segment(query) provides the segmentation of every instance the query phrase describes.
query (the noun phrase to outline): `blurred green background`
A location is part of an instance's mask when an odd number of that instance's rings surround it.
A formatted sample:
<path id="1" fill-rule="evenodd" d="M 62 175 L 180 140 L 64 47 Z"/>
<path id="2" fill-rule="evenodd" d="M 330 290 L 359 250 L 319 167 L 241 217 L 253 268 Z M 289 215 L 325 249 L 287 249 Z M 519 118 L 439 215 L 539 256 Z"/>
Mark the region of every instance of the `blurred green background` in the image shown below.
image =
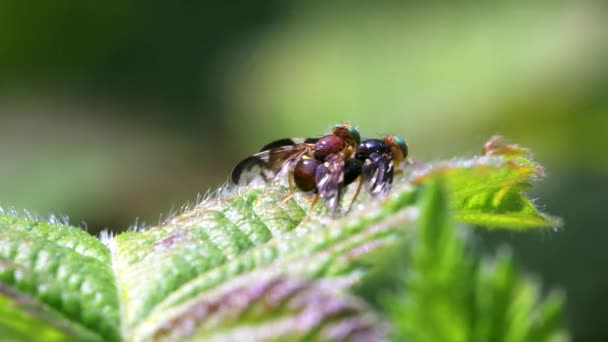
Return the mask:
<path id="1" fill-rule="evenodd" d="M 489 250 L 500 241 L 513 244 L 517 258 L 530 272 L 540 275 L 549 288 L 560 284 L 568 293 L 568 321 L 576 341 L 608 340 L 604 311 L 608 304 L 608 241 L 606 199 L 608 192 L 608 6 L 599 1 L 466 1 L 456 4 L 446 1 L 414 2 L 292 1 L 238 2 L 215 4 L 199 1 L 126 0 L 29 2 L 5 0 L 0 3 L 0 206 L 66 216 L 94 233 L 104 228 L 124 230 L 136 220 L 157 224 L 159 217 L 225 182 L 234 163 L 271 140 L 283 137 L 320 135 L 337 122 L 350 121 L 368 138 L 390 133 L 406 136 L 412 156 L 420 161 L 476 154 L 485 140 L 497 132 L 514 142 L 532 148 L 547 170 L 547 177 L 532 193 L 540 207 L 564 218 L 565 227 L 557 232 L 483 234 L 482 244 Z"/>

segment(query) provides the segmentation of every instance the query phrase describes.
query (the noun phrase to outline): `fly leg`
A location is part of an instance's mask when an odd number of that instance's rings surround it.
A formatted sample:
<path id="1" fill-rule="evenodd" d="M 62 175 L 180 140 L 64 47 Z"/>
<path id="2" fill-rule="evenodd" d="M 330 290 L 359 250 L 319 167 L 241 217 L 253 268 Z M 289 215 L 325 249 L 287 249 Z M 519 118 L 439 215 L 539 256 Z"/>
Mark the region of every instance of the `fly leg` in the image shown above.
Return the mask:
<path id="1" fill-rule="evenodd" d="M 347 210 L 346 209 L 346 213 L 350 212 L 350 211 L 360 192 L 364 183 L 362 178 L 360 176 L 356 192 L 355 193 Z"/>
<path id="2" fill-rule="evenodd" d="M 301 223 L 303 224 L 308 222 L 309 221 L 312 214 L 314 208 L 316 204 L 317 204 L 320 197 L 320 196 L 317 192 L 311 201 L 311 204 L 304 219 L 303 219 Z"/>
<path id="3" fill-rule="evenodd" d="M 275 210 L 285 204 L 295 196 L 296 192 L 296 187 L 293 180 L 294 176 L 293 177 L 294 169 L 296 167 L 290 167 L 289 171 L 288 172 L 288 177 L 289 195 L 282 200 L 271 207 L 270 210 Z"/>

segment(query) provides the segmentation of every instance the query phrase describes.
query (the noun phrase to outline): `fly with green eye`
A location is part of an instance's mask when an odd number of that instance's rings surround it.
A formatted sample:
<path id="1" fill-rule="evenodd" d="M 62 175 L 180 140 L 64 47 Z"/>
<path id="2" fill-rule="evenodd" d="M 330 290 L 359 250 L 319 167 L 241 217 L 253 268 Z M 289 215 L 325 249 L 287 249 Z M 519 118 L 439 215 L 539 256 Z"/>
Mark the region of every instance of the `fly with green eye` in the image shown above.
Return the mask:
<path id="1" fill-rule="evenodd" d="M 351 206 L 355 201 L 363 186 L 369 194 L 375 197 L 384 196 L 389 192 L 392 186 L 393 178 L 395 171 L 395 167 L 406 161 L 408 154 L 408 147 L 405 141 L 402 137 L 392 135 L 388 135 L 383 139 L 369 139 L 360 143 L 354 156 L 348 164 L 349 166 L 345 173 L 345 184 L 347 185 L 358 179 L 359 183 L 356 191 L 351 202 Z"/>
<path id="2" fill-rule="evenodd" d="M 232 181 L 236 184 L 247 183 L 253 178 L 249 177 L 259 175 L 266 181 L 274 180 L 281 171 L 287 169 L 289 176 L 289 183 L 293 194 L 296 186 L 300 191 L 316 193 L 313 204 L 320 198 L 326 201 L 333 215 L 338 212 L 343 189 L 348 185 L 358 180 L 359 184 L 351 203 L 353 203 L 363 187 L 373 196 L 381 196 L 387 194 L 392 184 L 395 164 L 399 164 L 407 158 L 408 148 L 404 140 L 400 137 L 389 135 L 382 140 L 371 139 L 361 142 L 359 132 L 349 124 L 339 124 L 334 127 L 332 133 L 319 138 L 301 138 L 281 139 L 265 145 L 260 152 L 241 161 L 232 171 Z"/>
<path id="3" fill-rule="evenodd" d="M 314 204 L 319 197 L 327 202 L 331 212 L 336 213 L 339 207 L 340 199 L 344 185 L 344 178 L 346 161 L 352 159 L 360 140 L 359 132 L 349 124 L 339 124 L 332 129 L 332 133 L 318 138 L 300 139 L 302 138 L 281 139 L 265 145 L 260 152 L 244 159 L 236 165 L 232 172 L 231 180 L 236 184 L 246 184 L 252 180 L 252 176 L 260 175 L 265 181 L 273 181 L 283 169 L 288 171 L 290 187 L 293 194 L 295 187 L 305 192 L 314 191 L 316 195 Z"/>

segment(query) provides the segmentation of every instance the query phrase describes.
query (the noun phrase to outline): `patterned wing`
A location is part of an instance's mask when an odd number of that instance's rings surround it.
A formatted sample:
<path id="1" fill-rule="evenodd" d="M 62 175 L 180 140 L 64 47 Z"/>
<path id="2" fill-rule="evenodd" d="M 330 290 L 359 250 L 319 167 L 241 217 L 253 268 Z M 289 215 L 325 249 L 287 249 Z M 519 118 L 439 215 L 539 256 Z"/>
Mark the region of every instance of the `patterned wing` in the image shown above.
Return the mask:
<path id="1" fill-rule="evenodd" d="M 281 147 L 304 144 L 315 144 L 320 138 L 283 138 L 285 139 L 280 139 L 267 144 L 263 146 L 260 150 L 260 152 L 279 148 Z"/>
<path id="2" fill-rule="evenodd" d="M 374 153 L 363 163 L 361 175 L 366 189 L 372 196 L 378 196 L 387 194 L 390 190 L 393 179 L 394 168 L 391 156 L 385 153 L 380 154 Z"/>
<path id="3" fill-rule="evenodd" d="M 256 176 L 260 176 L 266 181 L 270 181 L 274 179 L 283 168 L 296 162 L 305 155 L 314 149 L 314 144 L 304 144 L 289 145 L 278 147 L 260 152 L 256 154 L 246 158 L 237 164 L 232 171 L 231 177 L 233 184 L 249 184 Z"/>
<path id="4" fill-rule="evenodd" d="M 322 198 L 327 202 L 332 214 L 336 213 L 339 207 L 341 194 L 344 182 L 344 170 L 345 162 L 343 153 L 337 153 L 327 157 L 326 161 L 317 168 L 316 177 L 317 190 L 321 198 Z"/>

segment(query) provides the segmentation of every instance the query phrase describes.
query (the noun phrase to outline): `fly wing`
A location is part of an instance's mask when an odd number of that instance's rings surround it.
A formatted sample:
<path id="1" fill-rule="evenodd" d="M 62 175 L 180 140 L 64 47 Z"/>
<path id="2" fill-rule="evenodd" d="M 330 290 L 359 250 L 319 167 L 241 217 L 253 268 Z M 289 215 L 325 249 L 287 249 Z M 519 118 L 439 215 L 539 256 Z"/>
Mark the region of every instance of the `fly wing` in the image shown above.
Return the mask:
<path id="1" fill-rule="evenodd" d="M 231 177 L 233 184 L 247 184 L 252 181 L 255 177 L 259 175 L 266 181 L 270 181 L 274 179 L 283 168 L 296 162 L 306 154 L 311 152 L 315 145 L 307 144 L 291 145 L 283 146 L 260 152 L 256 154 L 246 158 L 237 164 L 232 171 Z"/>
<path id="2" fill-rule="evenodd" d="M 260 152 L 276 149 L 280 147 L 283 147 L 304 144 L 315 144 L 320 138 L 283 138 L 285 139 L 280 139 L 267 144 L 263 146 L 260 150 Z"/>
<path id="3" fill-rule="evenodd" d="M 344 181 L 344 164 L 345 166 L 344 156 L 341 152 L 337 154 L 333 154 L 327 157 L 326 161 L 317 168 L 316 175 L 316 183 L 318 192 L 321 198 L 322 198 L 327 202 L 332 214 L 336 213 L 340 204 L 340 199 Z"/>
<path id="4" fill-rule="evenodd" d="M 390 155 L 384 153 L 382 154 L 378 154 L 374 153 L 363 163 L 361 175 L 366 189 L 372 196 L 378 196 L 387 194 L 390 190 L 392 184 L 394 169 L 392 159 Z"/>

